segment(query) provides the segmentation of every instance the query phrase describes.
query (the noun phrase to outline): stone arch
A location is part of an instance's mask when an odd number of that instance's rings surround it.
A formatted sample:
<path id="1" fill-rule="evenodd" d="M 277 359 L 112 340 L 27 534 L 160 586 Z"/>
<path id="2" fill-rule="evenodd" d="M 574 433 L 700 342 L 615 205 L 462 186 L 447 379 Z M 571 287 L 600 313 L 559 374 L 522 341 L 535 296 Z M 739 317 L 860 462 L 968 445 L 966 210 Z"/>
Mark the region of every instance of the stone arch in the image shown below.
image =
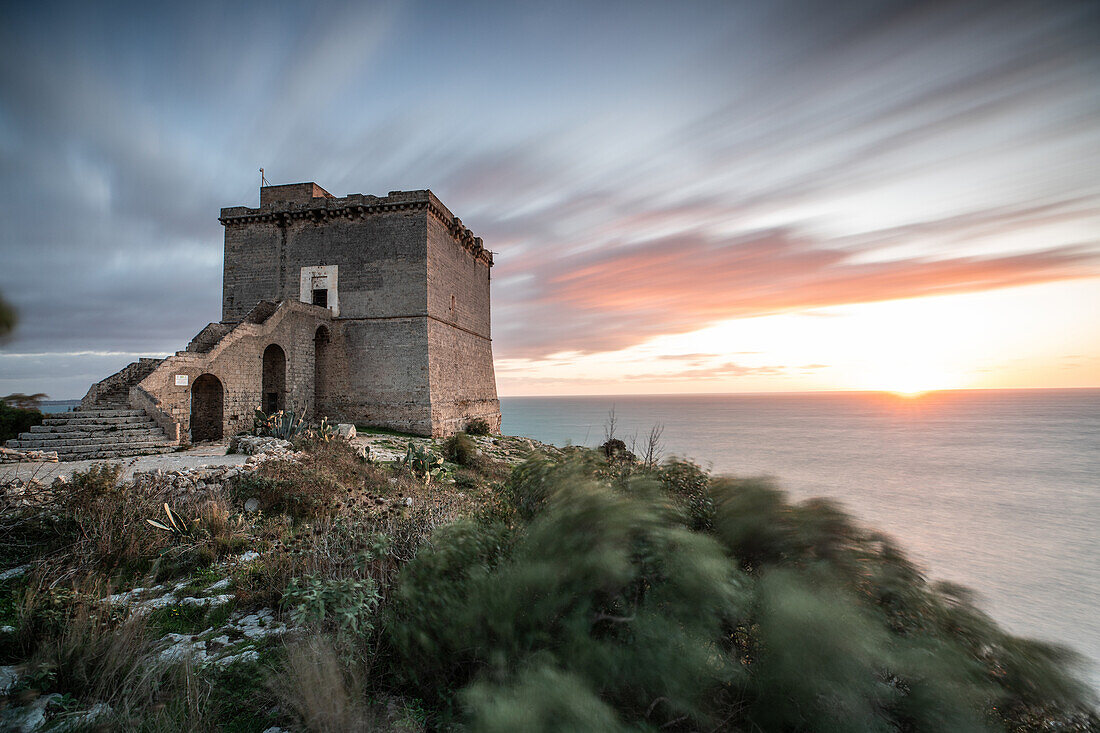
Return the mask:
<path id="1" fill-rule="evenodd" d="M 323 416 L 328 407 L 327 400 L 330 391 L 331 375 L 331 333 L 327 326 L 321 325 L 316 330 L 314 340 L 314 410 L 317 417 Z"/>
<path id="2" fill-rule="evenodd" d="M 285 351 L 277 344 L 270 344 L 263 353 L 262 379 L 261 391 L 263 411 L 269 414 L 277 411 L 286 409 L 286 375 L 287 367 Z"/>
<path id="3" fill-rule="evenodd" d="M 212 374 L 204 373 L 193 382 L 191 393 L 190 428 L 192 442 L 212 440 L 220 440 L 223 436 L 224 389 L 220 380 Z"/>

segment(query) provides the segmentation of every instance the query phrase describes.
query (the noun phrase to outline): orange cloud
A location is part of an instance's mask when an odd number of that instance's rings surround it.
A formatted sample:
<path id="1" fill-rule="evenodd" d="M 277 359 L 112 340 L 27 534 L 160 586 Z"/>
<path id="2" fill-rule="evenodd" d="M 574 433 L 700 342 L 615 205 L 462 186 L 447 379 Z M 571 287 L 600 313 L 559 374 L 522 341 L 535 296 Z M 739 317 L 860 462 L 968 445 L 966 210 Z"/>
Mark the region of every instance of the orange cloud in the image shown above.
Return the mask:
<path id="1" fill-rule="evenodd" d="M 841 305 L 926 296 L 955 294 L 1089 277 L 1100 274 L 1100 255 L 1093 246 L 1071 245 L 1021 253 L 946 257 L 913 257 L 876 261 L 861 259 L 865 248 L 848 249 L 781 229 L 721 239 L 689 234 L 567 258 L 539 271 L 524 300 L 504 306 L 522 319 L 523 329 L 508 328 L 509 355 L 534 356 L 561 351 L 593 352 L 622 348 L 656 335 L 695 330 L 722 320 Z"/>

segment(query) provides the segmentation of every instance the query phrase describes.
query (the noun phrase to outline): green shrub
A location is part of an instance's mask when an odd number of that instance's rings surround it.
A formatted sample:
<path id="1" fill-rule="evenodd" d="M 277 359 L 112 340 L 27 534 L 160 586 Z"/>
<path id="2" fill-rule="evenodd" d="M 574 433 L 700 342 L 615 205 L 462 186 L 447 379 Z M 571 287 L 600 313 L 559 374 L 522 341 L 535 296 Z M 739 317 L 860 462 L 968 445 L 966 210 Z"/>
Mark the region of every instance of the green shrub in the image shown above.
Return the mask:
<path id="1" fill-rule="evenodd" d="M 628 730 L 619 720 L 615 710 L 600 698 L 585 680 L 573 674 L 548 666 L 537 666 L 522 671 L 513 679 L 500 684 L 484 681 L 476 682 L 464 691 L 462 700 L 471 718 L 472 728 L 478 731 L 508 733 L 515 731 L 535 732 L 544 731 L 599 731 L 609 733 Z"/>
<path id="2" fill-rule="evenodd" d="M 447 438 L 442 447 L 443 456 L 446 460 L 462 466 L 469 466 L 473 464 L 477 456 L 478 450 L 476 445 L 466 433 L 457 433 Z"/>
<path id="3" fill-rule="evenodd" d="M 10 439 L 15 438 L 21 433 L 29 431 L 31 427 L 42 423 L 45 417 L 38 409 L 23 409 L 11 406 L 0 400 L 0 444 Z"/>
<path id="4" fill-rule="evenodd" d="M 710 490 L 710 476 L 697 464 L 689 460 L 671 459 L 658 469 L 656 475 L 665 491 L 677 501 L 687 514 L 689 525 L 694 530 L 710 530 L 713 526 L 715 514 L 715 506 Z"/>
<path id="5" fill-rule="evenodd" d="M 339 630 L 354 633 L 366 632 L 373 628 L 375 612 L 381 599 L 377 585 L 373 579 L 337 578 L 326 578 L 312 575 L 304 578 L 295 578 L 290 581 L 283 595 L 283 604 L 295 624 L 302 625 L 312 624 L 332 626 Z"/>
<path id="6" fill-rule="evenodd" d="M 716 658 L 712 650 L 726 617 L 738 614 L 744 592 L 738 572 L 713 540 L 684 528 L 667 515 L 653 492 L 639 489 L 627 496 L 581 478 L 571 467 L 548 475 L 544 507 L 511 543 L 499 527 L 469 524 L 441 529 L 402 573 L 396 592 L 392 635 L 401 668 L 426 696 L 476 683 L 465 699 L 474 720 L 487 716 L 507 723 L 493 700 L 523 694 L 511 687 L 514 676 L 528 669 L 543 668 L 534 678 L 570 679 L 588 690 L 573 703 L 585 707 L 566 714 L 557 707 L 568 704 L 565 698 L 549 699 L 537 718 L 602 719 L 599 710 L 586 708 L 593 699 L 603 698 L 631 725 L 670 723 L 685 716 L 699 725 L 718 723 L 705 712 L 707 695 L 739 676 L 736 664 Z"/>
<path id="7" fill-rule="evenodd" d="M 503 493 L 506 501 L 512 504 L 522 518 L 530 521 L 541 508 L 552 490 L 551 479 L 563 470 L 560 464 L 540 455 L 531 457 L 515 467 L 504 485 Z M 578 464 L 571 463 L 572 468 L 579 476 L 585 469 Z"/>
<path id="8" fill-rule="evenodd" d="M 469 420 L 466 424 L 465 431 L 468 435 L 479 436 L 486 436 L 491 434 L 491 428 L 489 423 L 486 419 L 478 417 Z"/>
<path id="9" fill-rule="evenodd" d="M 331 474 L 308 466 L 286 462 L 272 462 L 265 465 L 261 471 L 244 474 L 236 484 L 234 491 L 236 498 L 242 501 L 255 497 L 264 511 L 285 514 L 297 520 L 303 520 L 332 515 L 337 510 L 338 500 L 347 494 L 346 488 Z"/>
<path id="10" fill-rule="evenodd" d="M 1057 647 L 1010 637 L 972 607 L 957 589 L 930 587 L 894 545 L 880 535 L 862 530 L 835 504 L 821 499 L 792 504 L 784 493 L 762 479 L 708 479 L 694 464 L 667 464 L 654 481 L 618 475 L 599 481 L 603 469 L 581 460 L 562 465 L 536 457 L 517 467 L 504 489 L 521 520 L 512 529 L 490 522 L 464 522 L 439 528 L 399 575 L 385 631 L 398 688 L 431 702 L 437 726 L 466 725 L 476 730 L 645 729 L 889 731 L 1087 729 L 1099 722 L 1089 708 L 1089 693 L 1072 675 L 1076 658 Z M 669 510 L 670 495 L 681 509 Z"/>

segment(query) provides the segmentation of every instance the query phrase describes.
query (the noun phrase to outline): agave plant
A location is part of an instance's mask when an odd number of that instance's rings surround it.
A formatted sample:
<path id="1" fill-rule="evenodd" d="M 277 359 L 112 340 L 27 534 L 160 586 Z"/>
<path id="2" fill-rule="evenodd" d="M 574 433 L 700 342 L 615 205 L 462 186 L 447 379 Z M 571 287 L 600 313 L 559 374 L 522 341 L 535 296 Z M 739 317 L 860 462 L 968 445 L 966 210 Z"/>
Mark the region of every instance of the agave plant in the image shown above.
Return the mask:
<path id="1" fill-rule="evenodd" d="M 164 531 L 183 536 L 192 534 L 195 527 L 199 521 L 198 517 L 189 523 L 180 515 L 172 510 L 166 502 L 163 506 L 167 517 L 167 524 L 151 519 L 146 520 L 149 524 Z"/>
<path id="2" fill-rule="evenodd" d="M 273 437 L 289 441 L 306 432 L 308 428 L 302 415 L 292 408 L 288 410 L 281 410 L 268 415 L 258 408 L 254 412 L 253 431 L 256 435 Z"/>
<path id="3" fill-rule="evenodd" d="M 424 479 L 426 485 L 430 483 L 433 476 L 438 474 L 444 462 L 443 457 L 432 452 L 426 447 L 417 445 L 409 440 L 405 456 L 401 461 L 401 465 L 408 467 L 414 475 Z"/>

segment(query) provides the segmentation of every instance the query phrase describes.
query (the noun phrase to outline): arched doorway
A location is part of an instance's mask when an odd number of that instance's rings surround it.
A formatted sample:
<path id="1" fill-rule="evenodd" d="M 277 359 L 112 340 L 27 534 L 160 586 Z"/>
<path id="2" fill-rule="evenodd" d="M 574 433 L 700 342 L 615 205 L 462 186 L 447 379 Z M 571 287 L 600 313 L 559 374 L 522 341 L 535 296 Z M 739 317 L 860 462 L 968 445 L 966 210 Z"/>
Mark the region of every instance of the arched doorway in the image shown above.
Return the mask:
<path id="1" fill-rule="evenodd" d="M 330 371 L 330 345 L 331 337 L 329 329 L 322 325 L 316 331 L 314 341 L 314 412 L 316 416 L 325 416 L 328 410 L 327 399 L 329 393 Z"/>
<path id="2" fill-rule="evenodd" d="M 268 414 L 285 409 L 286 385 L 286 356 L 282 348 L 276 344 L 270 344 L 263 353 L 262 388 L 263 411 Z"/>
<path id="3" fill-rule="evenodd" d="M 215 375 L 207 373 L 200 376 L 193 383 L 191 393 L 190 425 L 192 442 L 196 442 L 221 439 L 223 434 L 223 413 L 224 391 L 221 381 Z"/>

